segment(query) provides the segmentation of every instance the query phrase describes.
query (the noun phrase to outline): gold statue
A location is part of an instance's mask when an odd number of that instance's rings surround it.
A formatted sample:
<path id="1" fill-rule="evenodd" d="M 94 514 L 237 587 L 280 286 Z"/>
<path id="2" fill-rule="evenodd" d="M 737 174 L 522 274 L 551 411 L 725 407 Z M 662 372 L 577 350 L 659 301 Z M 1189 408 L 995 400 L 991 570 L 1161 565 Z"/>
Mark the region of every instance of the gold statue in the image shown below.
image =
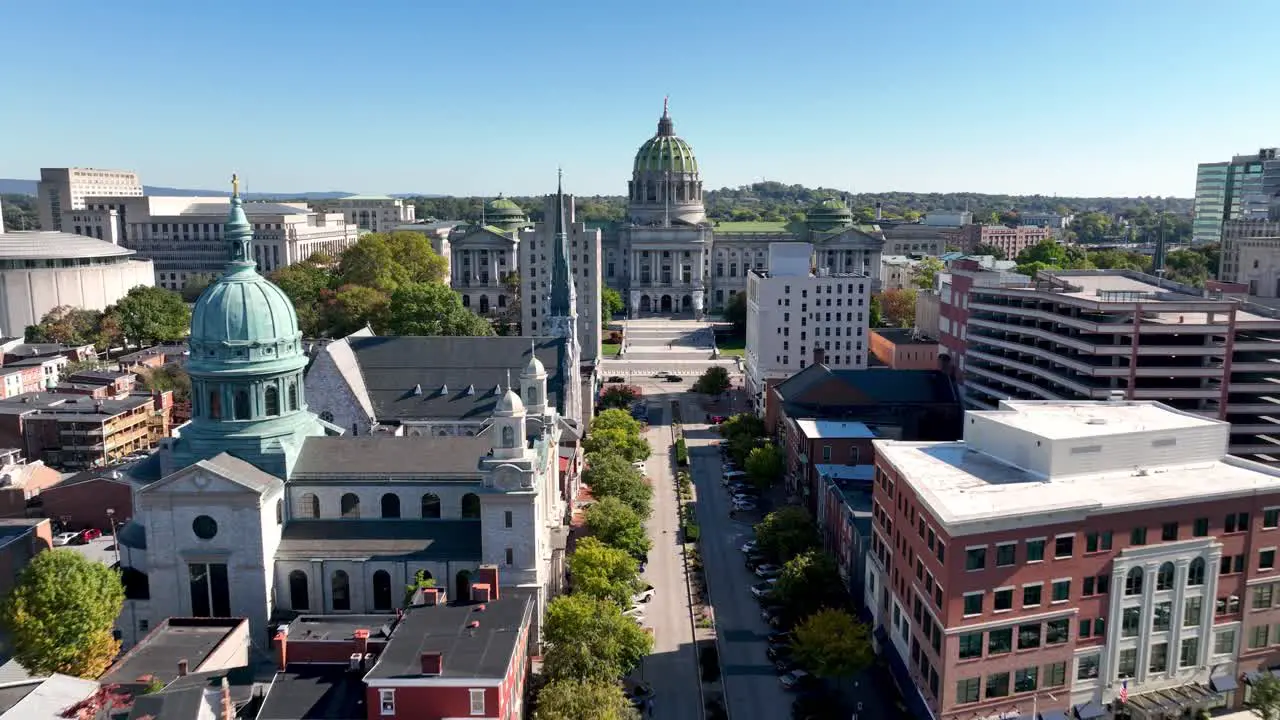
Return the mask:
<path id="1" fill-rule="evenodd" d="M 233 197 L 239 197 L 239 184 L 238 175 L 233 173 L 232 179 L 233 191 Z"/>

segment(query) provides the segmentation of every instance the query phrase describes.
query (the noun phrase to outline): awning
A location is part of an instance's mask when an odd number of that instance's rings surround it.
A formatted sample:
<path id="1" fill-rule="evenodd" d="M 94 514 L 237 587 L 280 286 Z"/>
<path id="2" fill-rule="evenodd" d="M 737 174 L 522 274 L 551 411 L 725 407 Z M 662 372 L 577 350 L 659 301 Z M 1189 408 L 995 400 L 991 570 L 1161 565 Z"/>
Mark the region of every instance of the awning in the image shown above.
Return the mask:
<path id="1" fill-rule="evenodd" d="M 1039 713 L 1039 720 L 1067 720 L 1067 716 L 1064 710 L 1047 710 Z"/>
<path id="2" fill-rule="evenodd" d="M 1095 701 L 1091 701 L 1084 704 L 1075 706 L 1074 712 L 1078 720 L 1097 720 L 1106 716 L 1107 712 L 1100 704 Z"/>
<path id="3" fill-rule="evenodd" d="M 1222 675 L 1224 676 L 1215 676 L 1210 679 L 1210 683 L 1214 691 L 1220 693 L 1230 692 L 1237 689 L 1238 685 L 1233 676 Z"/>

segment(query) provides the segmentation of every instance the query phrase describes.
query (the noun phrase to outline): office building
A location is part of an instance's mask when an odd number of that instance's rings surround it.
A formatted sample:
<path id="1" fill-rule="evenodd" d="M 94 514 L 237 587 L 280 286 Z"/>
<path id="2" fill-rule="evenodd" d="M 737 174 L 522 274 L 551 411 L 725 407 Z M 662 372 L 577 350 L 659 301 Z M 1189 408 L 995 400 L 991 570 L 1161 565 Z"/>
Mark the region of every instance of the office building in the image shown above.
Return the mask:
<path id="1" fill-rule="evenodd" d="M 600 357 L 601 345 L 602 310 L 600 293 L 602 276 L 600 231 L 576 220 L 574 196 L 564 195 L 564 231 L 570 244 L 570 272 L 575 286 L 578 318 L 578 335 L 581 345 L 581 361 L 592 364 Z M 521 328 L 527 335 L 547 334 L 546 323 L 550 309 L 551 265 L 556 236 L 562 229 L 557 226 L 558 208 L 554 194 L 544 199 L 544 221 L 536 224 L 532 231 L 521 235 L 519 268 L 522 275 Z"/>
<path id="2" fill-rule="evenodd" d="M 1265 219 L 1243 219 L 1226 221 L 1222 225 L 1222 243 L 1219 276 L 1220 281 L 1245 285 L 1248 294 L 1268 298 L 1280 298 L 1280 213 L 1275 213 L 1273 208 L 1273 216 Z"/>
<path id="3" fill-rule="evenodd" d="M 967 412 L 961 441 L 916 443 L 877 439 L 872 550 L 866 561 L 865 595 L 880 652 L 886 653 L 914 717 L 963 720 L 975 717 L 1111 717 L 1123 698 L 1132 718 L 1193 717 L 1197 711 L 1240 707 L 1254 672 L 1269 672 L 1277 643 L 1276 541 L 1280 539 L 1280 470 L 1227 455 L 1229 424 L 1152 402 L 1004 401 L 997 410 Z"/>
<path id="4" fill-rule="evenodd" d="M 73 168 L 41 168 L 41 178 L 37 185 L 37 202 L 41 228 L 46 231 L 63 230 L 63 213 L 86 208 L 85 198 L 92 196 L 139 197 L 145 194 L 139 176 L 131 171 L 71 167 Z"/>
<path id="5" fill-rule="evenodd" d="M 867 367 L 869 311 L 872 282 L 867 274 L 833 272 L 823 266 L 811 272 L 812 246 L 804 243 L 776 243 L 769 247 L 771 271 L 750 270 L 748 274 L 746 344 L 746 386 L 757 412 L 764 415 L 768 388 L 812 364 L 823 364 L 834 369 L 863 369 Z"/>
<path id="6" fill-rule="evenodd" d="M 1280 148 L 1262 148 L 1255 154 L 1234 156 L 1230 162 L 1201 163 L 1197 168 L 1192 235 L 1192 242 L 1196 244 L 1219 242 L 1223 235 L 1223 222 L 1242 219 L 1259 219 L 1267 217 L 1271 201 L 1280 191 Z"/>
<path id="7" fill-rule="evenodd" d="M 377 195 L 353 195 L 341 198 L 314 201 L 310 204 L 317 212 L 326 214 L 336 212 L 342 213 L 347 223 L 357 226 L 359 230 L 384 233 L 393 231 L 400 225 L 415 222 L 416 207 L 412 202 L 399 198 Z"/>
<path id="8" fill-rule="evenodd" d="M 1015 259 L 1022 251 L 1054 236 L 1054 232 L 1051 228 L 1036 226 L 1023 226 L 1011 227 L 1003 225 L 986 225 L 970 224 L 948 234 L 948 243 L 959 246 L 965 253 L 971 253 L 981 246 L 988 246 L 1000 249 L 1007 259 Z"/>

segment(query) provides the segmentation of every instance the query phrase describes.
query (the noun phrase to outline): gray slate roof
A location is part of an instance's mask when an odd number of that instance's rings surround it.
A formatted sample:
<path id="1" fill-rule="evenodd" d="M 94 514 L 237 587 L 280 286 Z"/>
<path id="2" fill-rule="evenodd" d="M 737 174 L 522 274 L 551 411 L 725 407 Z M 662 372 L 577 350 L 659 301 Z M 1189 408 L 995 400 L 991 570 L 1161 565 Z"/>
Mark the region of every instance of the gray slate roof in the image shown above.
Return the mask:
<path id="1" fill-rule="evenodd" d="M 387 336 L 350 338 L 349 343 L 359 365 L 377 420 L 384 423 L 420 419 L 482 420 L 489 417 L 501 393 L 494 393 L 495 387 L 518 383 L 520 373 L 529 358 L 531 342 L 536 342 L 538 357 L 548 372 L 547 386 L 548 400 L 563 413 L 561 397 L 564 379 L 560 368 L 565 342 L 562 338 L 499 337 Z M 414 394 L 419 386 L 422 394 Z"/>
<path id="2" fill-rule="evenodd" d="M 477 520 L 424 520 L 418 519 L 389 520 L 383 519 L 359 520 L 295 520 L 286 525 L 276 555 L 277 559 L 305 559 L 321 557 L 335 559 L 404 558 L 438 561 L 479 561 L 481 557 L 481 523 Z"/>
<path id="3" fill-rule="evenodd" d="M 356 478 L 390 479 L 395 478 L 438 478 L 442 476 L 457 475 L 480 478 L 479 461 L 489 453 L 492 441 L 486 436 L 458 436 L 442 437 L 420 436 L 400 437 L 382 435 L 378 436 L 340 436 L 310 437 L 305 440 L 290 480 L 331 480 L 348 482 Z"/>
<path id="4" fill-rule="evenodd" d="M 281 479 L 262 470 L 256 466 L 244 460 L 225 452 L 211 458 L 201 461 L 196 464 L 204 466 L 257 492 L 262 493 L 280 487 L 283 483 Z"/>
<path id="5" fill-rule="evenodd" d="M 133 250 L 102 240 L 70 233 L 55 231 L 11 231 L 0 234 L 0 259 L 59 259 L 115 257 L 130 256 L 136 254 Z"/>

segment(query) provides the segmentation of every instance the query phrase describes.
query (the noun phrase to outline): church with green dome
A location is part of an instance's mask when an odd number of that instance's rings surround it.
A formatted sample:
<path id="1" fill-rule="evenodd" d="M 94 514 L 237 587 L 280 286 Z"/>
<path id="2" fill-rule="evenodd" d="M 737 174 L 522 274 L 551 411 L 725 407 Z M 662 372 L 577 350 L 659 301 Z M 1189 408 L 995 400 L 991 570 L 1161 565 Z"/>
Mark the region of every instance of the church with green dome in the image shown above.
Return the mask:
<path id="1" fill-rule="evenodd" d="M 885 235 L 877 225 L 857 225 L 848 206 L 839 197 L 826 198 L 808 211 L 803 222 L 713 222 L 706 217 L 701 168 L 688 141 L 677 135 L 666 101 L 654 136 L 643 142 L 634 156 L 632 176 L 628 183 L 628 211 L 626 221 L 605 230 L 602 242 L 603 283 L 620 292 L 631 316 L 689 314 L 699 318 L 708 312 L 721 312 L 734 294 L 745 291 L 749 271 L 768 271 L 769 245 L 776 243 L 811 243 L 814 268 L 824 268 L 833 273 L 864 274 L 877 284 Z"/>

